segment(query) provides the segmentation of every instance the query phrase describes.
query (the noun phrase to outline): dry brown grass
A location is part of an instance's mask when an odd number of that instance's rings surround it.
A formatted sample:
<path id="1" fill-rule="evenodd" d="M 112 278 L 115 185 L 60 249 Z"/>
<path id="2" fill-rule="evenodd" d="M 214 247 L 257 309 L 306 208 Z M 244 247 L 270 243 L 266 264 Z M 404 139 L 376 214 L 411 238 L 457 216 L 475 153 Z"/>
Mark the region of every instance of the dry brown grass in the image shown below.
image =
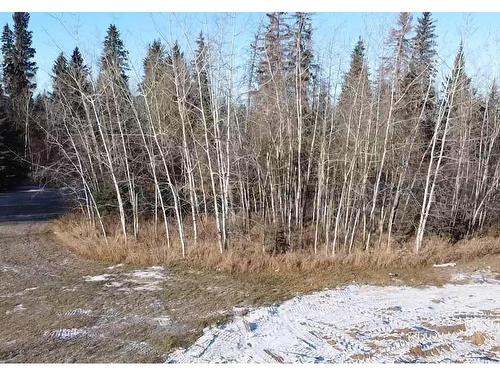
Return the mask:
<path id="1" fill-rule="evenodd" d="M 448 334 L 453 333 L 462 332 L 466 330 L 466 326 L 462 323 L 463 324 L 449 325 L 433 325 L 427 324 L 426 327 L 442 334 Z"/>
<path id="2" fill-rule="evenodd" d="M 438 355 L 442 352 L 451 350 L 452 348 L 448 345 L 442 344 L 444 345 L 439 345 L 430 349 L 426 350 L 423 350 L 420 346 L 416 346 L 412 348 L 409 350 L 409 354 L 417 358 L 426 358 Z"/>
<path id="3" fill-rule="evenodd" d="M 487 340 L 491 338 L 487 334 L 480 332 L 475 332 L 472 335 L 468 336 L 463 336 L 463 339 L 469 341 L 475 345 L 478 346 L 484 345 Z"/>
<path id="4" fill-rule="evenodd" d="M 500 253 L 500 236 L 489 236 L 461 241 L 453 245 L 442 239 L 434 238 L 427 240 L 425 247 L 418 255 L 413 252 L 413 241 L 395 246 L 390 252 L 383 248 L 373 248 L 368 251 L 353 250 L 350 254 L 341 253 L 334 256 L 326 255 L 322 249 L 315 255 L 310 247 L 280 255 L 271 255 L 263 251 L 262 235 L 253 229 L 246 235 L 241 235 L 232 239 L 230 251 L 220 255 L 217 247 L 214 224 L 210 221 L 205 221 L 195 247 L 191 241 L 186 259 L 194 263 L 201 261 L 205 266 L 220 268 L 230 271 L 254 271 L 262 269 L 315 269 L 327 267 L 331 264 L 350 264 L 361 267 L 368 265 L 371 267 L 427 265 L 431 263 L 443 263 L 461 260 L 471 260 L 479 257 Z M 160 226 L 155 235 L 154 224 L 146 223 L 137 239 L 131 239 L 125 244 L 119 230 L 119 224 L 115 221 L 107 222 L 108 244 L 96 228 L 77 216 L 67 216 L 54 224 L 54 231 L 57 237 L 70 244 L 83 256 L 110 261 L 124 261 L 135 264 L 152 264 L 160 262 L 169 262 L 181 259 L 180 248 L 175 231 L 171 228 L 171 248 L 168 247 Z"/>
<path id="5" fill-rule="evenodd" d="M 82 256 L 93 259 L 110 262 L 121 262 L 137 265 L 167 265 L 184 269 L 224 272 L 237 275 L 249 275 L 253 278 L 269 278 L 272 283 L 277 276 L 302 290 L 312 290 L 330 285 L 332 278 L 340 282 L 367 281 L 383 284 L 388 284 L 395 280 L 388 274 L 395 275 L 404 282 L 414 284 L 442 283 L 446 281 L 444 274 L 427 266 L 434 264 L 461 261 L 468 262 L 485 256 L 495 256 L 497 263 L 500 252 L 500 236 L 491 236 L 462 241 L 452 245 L 444 240 L 436 238 L 428 239 L 422 251 L 418 254 L 413 253 L 413 241 L 402 244 L 395 243 L 391 251 L 381 248 L 373 248 L 368 251 L 353 251 L 349 254 L 326 255 L 323 250 L 315 254 L 310 247 L 285 253 L 280 255 L 271 255 L 263 250 L 265 243 L 262 232 L 255 228 L 244 234 L 232 236 L 230 249 L 222 254 L 218 250 L 214 223 L 209 220 L 202 224 L 197 244 L 190 240 L 186 258 L 181 257 L 179 242 L 174 229 L 171 230 L 171 244 L 168 248 L 161 225 L 156 231 L 152 222 L 141 225 L 142 230 L 137 239 L 130 238 L 126 243 L 120 234 L 120 228 L 117 221 L 109 221 L 106 225 L 108 234 L 107 243 L 97 229 L 77 216 L 68 216 L 54 223 L 53 231 L 57 239 Z"/>

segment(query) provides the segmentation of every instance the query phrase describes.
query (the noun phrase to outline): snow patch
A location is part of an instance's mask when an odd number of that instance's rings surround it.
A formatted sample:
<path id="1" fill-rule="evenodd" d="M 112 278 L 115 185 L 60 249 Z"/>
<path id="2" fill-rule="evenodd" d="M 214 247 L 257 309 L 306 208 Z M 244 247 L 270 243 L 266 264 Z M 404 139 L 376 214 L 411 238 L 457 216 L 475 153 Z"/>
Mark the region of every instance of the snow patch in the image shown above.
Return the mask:
<path id="1" fill-rule="evenodd" d="M 150 344 L 146 342 L 140 341 L 142 342 L 135 341 L 131 341 L 125 348 L 125 350 L 129 352 L 135 353 L 141 355 L 148 355 L 152 353 L 154 351 Z"/>
<path id="2" fill-rule="evenodd" d="M 22 305 L 24 304 L 17 304 L 12 310 L 8 310 L 6 311 L 6 315 L 9 315 L 13 313 L 20 312 L 26 310 L 26 308 Z"/>
<path id="3" fill-rule="evenodd" d="M 65 328 L 63 329 L 59 329 L 52 331 L 46 332 L 45 331 L 44 336 L 55 340 L 60 340 L 64 341 L 73 339 L 86 335 L 87 331 L 85 329 L 75 328 Z"/>
<path id="4" fill-rule="evenodd" d="M 131 288 L 136 291 L 158 291 L 162 289 L 161 285 L 166 278 L 164 274 L 164 268 L 159 266 L 154 266 L 144 270 L 138 270 L 126 274 L 129 278 L 124 281 L 126 281 L 137 285 Z"/>
<path id="5" fill-rule="evenodd" d="M 0 269 L 4 272 L 12 272 L 18 274 L 19 272 L 20 271 L 16 268 L 12 266 L 4 265 L 0 266 L 3 267 Z"/>
<path id="6" fill-rule="evenodd" d="M 339 363 L 344 362 L 491 362 L 500 360 L 498 352 L 493 349 L 500 341 L 500 326 L 498 322 L 500 315 L 500 284 L 492 283 L 487 286 L 475 284 L 456 285 L 448 284 L 443 287 L 416 288 L 396 286 L 385 287 L 352 285 L 347 287 L 296 297 L 280 305 L 260 308 L 235 317 L 233 321 L 221 327 L 210 328 L 191 348 L 178 350 L 167 356 L 167 362 L 186 362 L 219 363 L 224 362 L 255 363 L 284 362 L 288 363 L 307 362 Z M 471 339 L 477 332 L 487 338 L 480 344 Z"/>
<path id="7" fill-rule="evenodd" d="M 107 267 L 108 270 L 112 270 L 120 267 L 123 267 L 123 264 L 121 263 L 119 264 L 118 264 L 111 266 Z"/>
<path id="8" fill-rule="evenodd" d="M 491 284 L 500 284 L 500 279 L 496 278 L 494 273 L 490 271 L 476 271 L 471 273 L 458 272 L 454 273 L 451 277 L 451 281 L 454 283 L 458 283 L 465 284 L 463 283 L 484 284 L 486 283 Z"/>
<path id="9" fill-rule="evenodd" d="M 109 283 L 106 283 L 105 285 L 106 287 L 115 288 L 119 288 L 125 283 L 121 282 L 113 281 Z"/>
<path id="10" fill-rule="evenodd" d="M 166 327 L 171 325 L 171 318 L 167 316 L 163 316 L 155 318 L 154 317 L 154 321 L 158 323 L 158 325 L 162 327 Z"/>
<path id="11" fill-rule="evenodd" d="M 162 287 L 158 284 L 161 284 L 157 281 L 152 281 L 154 282 L 148 282 L 142 285 L 137 286 L 132 288 L 133 290 L 138 291 L 158 291 L 162 289 Z"/>
<path id="12" fill-rule="evenodd" d="M 113 276 L 109 274 L 102 274 L 100 275 L 90 276 L 86 276 L 84 277 L 85 281 L 89 282 L 93 282 L 106 281 L 108 280 Z"/>
<path id="13" fill-rule="evenodd" d="M 64 316 L 73 317 L 83 316 L 87 316 L 91 315 L 92 311 L 93 310 L 88 309 L 76 308 L 78 309 L 71 310 L 64 313 Z"/>
<path id="14" fill-rule="evenodd" d="M 456 263 L 452 262 L 451 263 L 435 264 L 433 266 L 434 268 L 438 268 L 455 267 L 456 265 Z"/>
<path id="15" fill-rule="evenodd" d="M 157 279 L 162 280 L 166 278 L 163 274 L 163 267 L 153 266 L 155 267 L 151 267 L 146 270 L 140 270 L 125 274 L 135 279 Z"/>
<path id="16" fill-rule="evenodd" d="M 127 293 L 131 292 L 132 290 L 137 291 L 157 291 L 162 289 L 162 284 L 166 277 L 164 268 L 159 266 L 155 266 L 140 270 L 135 270 L 130 272 L 124 273 L 119 272 L 110 274 L 104 273 L 106 274 L 91 276 L 84 276 L 86 282 L 98 282 L 107 281 L 104 285 L 107 288 L 115 288 L 119 291 Z M 121 265 L 111 266 L 115 268 Z"/>

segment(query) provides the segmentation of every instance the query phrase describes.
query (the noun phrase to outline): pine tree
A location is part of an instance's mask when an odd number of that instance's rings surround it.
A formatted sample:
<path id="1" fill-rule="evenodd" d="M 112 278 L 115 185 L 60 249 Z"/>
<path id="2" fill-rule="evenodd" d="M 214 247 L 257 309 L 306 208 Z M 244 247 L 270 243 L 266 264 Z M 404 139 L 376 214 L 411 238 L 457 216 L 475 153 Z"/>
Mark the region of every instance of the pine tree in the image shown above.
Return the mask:
<path id="1" fill-rule="evenodd" d="M 143 88 L 149 88 L 156 83 L 160 83 L 164 79 L 167 72 L 167 61 L 166 52 L 165 48 L 159 40 L 154 40 L 149 46 L 145 57 L 143 63 L 144 72 L 144 76 L 142 84 Z"/>
<path id="2" fill-rule="evenodd" d="M 370 85 L 368 72 L 368 68 L 365 56 L 365 48 L 363 40 L 360 37 L 354 48 L 354 49 L 351 55 L 351 62 L 350 67 L 346 75 L 345 75 L 340 97 L 339 106 L 343 106 L 347 109 L 351 106 L 355 99 L 363 96 L 365 99 L 370 97 Z"/>
<path id="3" fill-rule="evenodd" d="M 16 93 L 28 92 L 31 97 L 33 91 L 36 87 L 35 76 L 37 69 L 36 64 L 33 60 L 35 55 L 35 50 L 32 46 L 32 32 L 28 30 L 28 26 L 30 18 L 29 13 L 23 12 L 17 12 L 13 14 L 14 26 L 15 47 L 16 63 L 16 85 L 15 83 Z"/>
<path id="4" fill-rule="evenodd" d="M 313 62 L 314 58 L 313 52 L 312 31 L 313 33 L 311 14 L 302 12 L 298 12 L 293 15 L 294 23 L 291 32 L 293 37 L 292 40 L 293 45 L 290 48 L 290 52 L 289 62 L 296 78 L 294 85 L 298 82 L 301 99 L 307 108 L 310 101 L 310 85 L 314 78 L 314 71 L 315 67 Z"/>
<path id="5" fill-rule="evenodd" d="M 3 29 L 2 36 L 2 50 L 3 60 L 2 65 L 3 81 L 3 85 L 5 89 L 5 93 L 10 96 L 14 94 L 15 92 L 13 85 L 14 84 L 13 79 L 15 72 L 15 54 L 14 39 L 14 35 L 8 24 L 6 24 Z"/>
<path id="6" fill-rule="evenodd" d="M 71 78 L 73 88 L 84 93 L 89 93 L 91 88 L 90 77 L 90 72 L 89 68 L 85 64 L 83 58 L 78 47 L 75 47 L 72 53 L 68 68 L 70 78 Z"/>
<path id="7" fill-rule="evenodd" d="M 23 146 L 21 133 L 16 129 L 15 124 L 10 115 L 10 111 L 7 98 L 0 94 L 0 191 L 9 189 L 23 180 L 26 176 L 27 169 L 25 164 L 22 159 Z"/>
<path id="8" fill-rule="evenodd" d="M 52 69 L 52 73 L 53 85 L 52 83 L 53 91 L 53 96 L 58 99 L 67 98 L 68 92 L 68 88 L 70 84 L 69 80 L 69 76 L 68 63 L 66 58 L 62 52 L 61 52 L 56 59 Z"/>
<path id="9" fill-rule="evenodd" d="M 114 24 L 111 24 L 108 29 L 103 45 L 103 51 L 101 59 L 101 74 L 109 75 L 111 79 L 122 86 L 127 86 L 128 80 L 127 70 L 129 70 L 128 59 L 128 52 L 125 48 L 119 32 L 117 28 Z"/>
<path id="10" fill-rule="evenodd" d="M 402 91 L 406 91 L 406 95 L 402 104 L 403 110 L 401 114 L 404 119 L 411 122 L 419 121 L 419 128 L 422 140 L 422 147 L 425 149 L 433 137 L 436 115 L 436 94 L 434 83 L 436 71 L 436 43 L 435 24 L 430 12 L 425 12 L 417 21 L 416 33 L 412 41 L 412 49 L 408 72 L 403 78 L 402 85 Z"/>
<path id="11" fill-rule="evenodd" d="M 201 31 L 198 38 L 196 41 L 197 48 L 195 52 L 195 58 L 193 64 L 194 65 L 193 74 L 194 85 L 195 89 L 192 95 L 192 101 L 194 106 L 200 110 L 203 108 L 206 119 L 207 122 L 211 123 L 211 91 L 209 77 L 209 65 L 208 50 L 203 33 Z"/>

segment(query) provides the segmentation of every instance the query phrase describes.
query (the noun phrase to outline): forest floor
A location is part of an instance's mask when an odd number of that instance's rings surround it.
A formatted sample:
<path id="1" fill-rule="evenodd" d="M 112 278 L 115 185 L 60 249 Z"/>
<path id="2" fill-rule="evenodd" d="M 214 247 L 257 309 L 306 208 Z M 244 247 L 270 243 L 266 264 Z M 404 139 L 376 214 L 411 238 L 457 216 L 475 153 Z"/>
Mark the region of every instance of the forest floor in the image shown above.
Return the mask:
<path id="1" fill-rule="evenodd" d="M 359 338 L 348 340 L 345 335 L 364 328 L 354 318 L 352 325 L 329 330 L 322 326 L 321 331 L 331 333 L 330 341 L 346 352 L 341 356 L 325 355 L 324 341 L 316 342 L 303 335 L 302 322 L 294 315 L 297 311 L 315 321 L 314 311 L 320 311 L 326 320 L 338 316 L 353 317 L 360 316 L 373 317 L 365 311 L 371 300 L 388 306 L 389 310 L 376 310 L 380 319 L 370 319 L 370 332 L 383 334 L 396 345 L 403 336 L 412 336 L 412 347 L 400 346 L 430 361 L 454 340 L 458 349 L 470 344 L 486 342 L 488 351 L 479 353 L 491 360 L 498 359 L 499 335 L 499 284 L 500 254 L 473 259 L 453 267 L 436 268 L 432 267 L 397 269 L 355 269 L 343 266 L 335 270 L 315 270 L 300 272 L 231 273 L 195 269 L 186 265 L 166 268 L 161 266 L 144 267 L 101 262 L 80 257 L 56 239 L 50 219 L 62 212 L 62 202 L 53 191 L 40 191 L 32 188 L 13 194 L 0 194 L 0 206 L 4 215 L 0 220 L 0 362 L 104 362 L 253 361 L 315 361 L 322 357 L 325 361 L 390 360 L 395 358 L 366 352 L 368 343 Z M 439 348 L 416 345 L 415 336 L 424 343 L 433 341 L 411 327 L 424 324 L 414 315 L 402 316 L 421 290 L 420 302 L 431 313 L 436 310 L 436 327 L 455 325 L 456 337 L 450 335 L 446 344 L 439 341 Z M 291 342 L 278 341 L 274 347 L 264 340 L 270 335 L 290 337 Z M 384 324 L 384 318 L 399 321 L 404 327 Z M 295 344 L 299 350 L 299 354 L 288 353 Z M 472 287 L 480 289 L 467 293 L 470 279 Z M 407 292 L 405 297 L 394 287 Z M 305 305 L 296 302 L 303 296 Z M 227 351 L 228 356 L 220 356 L 221 351 Z M 317 354 L 310 345 L 320 348 Z M 432 302 L 442 299 L 450 303 Z M 389 326 L 397 331 L 386 332 Z M 470 337 L 465 345 L 463 337 Z M 330 291 L 310 294 L 325 289 Z"/>

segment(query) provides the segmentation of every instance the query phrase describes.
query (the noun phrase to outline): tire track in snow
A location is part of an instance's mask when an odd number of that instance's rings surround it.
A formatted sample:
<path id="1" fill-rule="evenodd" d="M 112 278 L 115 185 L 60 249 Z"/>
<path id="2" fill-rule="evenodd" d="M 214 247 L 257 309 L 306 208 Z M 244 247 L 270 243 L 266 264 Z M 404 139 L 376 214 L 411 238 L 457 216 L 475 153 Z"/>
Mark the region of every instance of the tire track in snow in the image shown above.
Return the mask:
<path id="1" fill-rule="evenodd" d="M 168 358 L 169 362 L 354 362 L 362 361 L 383 362 L 494 362 L 499 360 L 500 324 L 498 320 L 500 285 L 495 279 L 485 284 L 483 277 L 479 283 L 465 284 L 448 284 L 441 288 L 433 287 L 422 289 L 396 286 L 384 287 L 352 285 L 344 288 L 297 297 L 278 306 L 266 307 L 252 311 L 245 316 L 240 316 L 224 326 L 210 329 L 190 348 L 172 353 Z M 479 333 L 484 337 L 484 342 L 475 342 L 470 338 Z"/>

